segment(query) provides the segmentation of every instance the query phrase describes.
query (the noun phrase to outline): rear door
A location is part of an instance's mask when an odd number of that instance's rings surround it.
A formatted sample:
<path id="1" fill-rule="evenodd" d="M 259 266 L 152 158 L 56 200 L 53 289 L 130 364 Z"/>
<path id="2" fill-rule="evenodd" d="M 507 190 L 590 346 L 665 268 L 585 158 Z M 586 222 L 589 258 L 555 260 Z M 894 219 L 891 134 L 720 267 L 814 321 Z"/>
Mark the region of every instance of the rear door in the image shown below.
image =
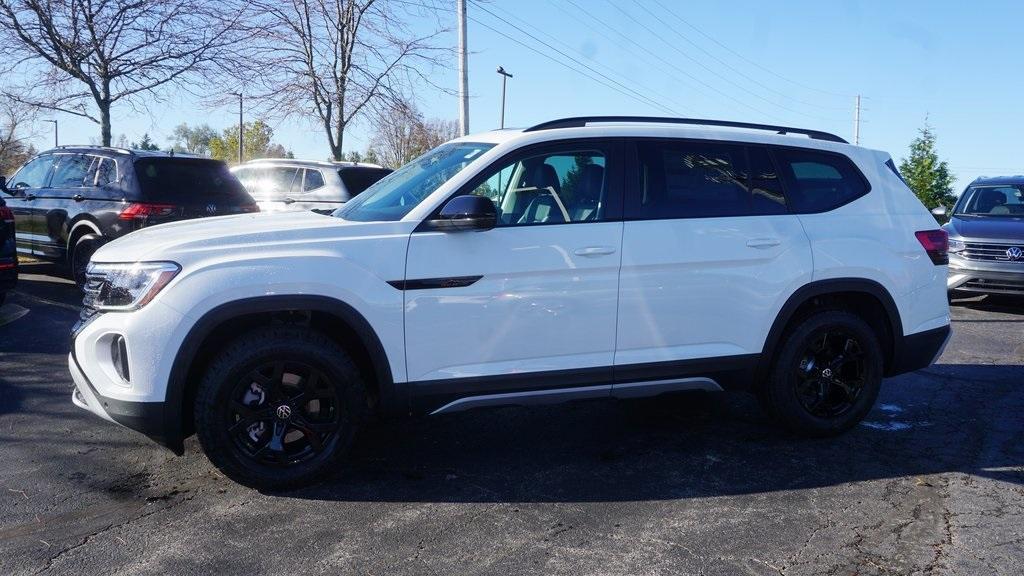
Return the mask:
<path id="1" fill-rule="evenodd" d="M 228 215 L 255 211 L 255 202 L 235 176 L 231 174 L 223 162 L 208 159 L 169 157 L 142 157 L 134 161 L 134 169 L 139 187 L 139 202 L 159 205 L 165 208 L 150 216 L 147 224 L 199 217 Z"/>
<path id="2" fill-rule="evenodd" d="M 811 249 L 797 217 L 789 213 L 777 171 L 765 147 L 703 141 L 671 140 L 643 140 L 635 144 L 633 169 L 627 179 L 615 370 L 617 381 L 656 380 L 725 369 L 744 368 L 761 352 L 771 324 L 787 295 L 812 277 Z"/>

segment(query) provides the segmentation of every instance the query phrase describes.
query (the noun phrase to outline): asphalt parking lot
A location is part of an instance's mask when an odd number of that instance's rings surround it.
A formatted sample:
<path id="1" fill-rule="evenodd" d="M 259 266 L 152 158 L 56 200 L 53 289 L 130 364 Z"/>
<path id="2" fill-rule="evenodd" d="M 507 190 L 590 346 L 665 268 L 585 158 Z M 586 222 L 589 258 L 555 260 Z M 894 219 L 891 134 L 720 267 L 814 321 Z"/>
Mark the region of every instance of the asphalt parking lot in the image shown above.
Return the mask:
<path id="1" fill-rule="evenodd" d="M 262 494 L 228 482 L 203 458 L 193 437 L 184 457 L 176 457 L 134 433 L 105 422 L 72 406 L 66 362 L 67 334 L 76 317 L 77 293 L 45 264 L 24 265 L 21 285 L 0 310 L 0 574 L 255 574 L 268 573 L 359 574 L 1022 574 L 1024 563 L 1024 300 L 984 298 L 958 302 L 953 310 L 955 335 L 938 366 L 886 381 L 878 405 L 861 426 L 840 438 L 810 441 L 788 436 L 769 425 L 751 398 L 740 395 L 698 396 L 631 402 L 598 402 L 530 409 L 506 408 L 374 426 L 361 435 L 349 466 L 319 486 L 282 494 Z"/>

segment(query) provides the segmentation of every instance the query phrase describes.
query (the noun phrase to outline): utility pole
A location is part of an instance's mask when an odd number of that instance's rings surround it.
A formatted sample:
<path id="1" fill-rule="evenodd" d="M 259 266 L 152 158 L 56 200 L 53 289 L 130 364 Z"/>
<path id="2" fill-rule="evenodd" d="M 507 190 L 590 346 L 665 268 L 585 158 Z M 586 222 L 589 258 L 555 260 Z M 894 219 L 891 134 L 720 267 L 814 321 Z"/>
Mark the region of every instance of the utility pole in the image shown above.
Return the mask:
<path id="1" fill-rule="evenodd" d="M 460 135 L 464 136 L 469 133 L 469 112 L 468 89 L 467 34 L 466 0 L 457 0 L 458 32 L 458 59 L 460 112 L 459 123 Z"/>
<path id="2" fill-rule="evenodd" d="M 230 93 L 234 96 L 238 96 L 239 100 L 239 109 L 238 132 L 238 163 L 243 164 L 244 135 L 243 114 L 243 94 L 240 92 Z"/>
<path id="3" fill-rule="evenodd" d="M 52 123 L 54 126 L 54 147 L 59 146 L 58 129 L 58 120 L 43 120 L 46 122 Z"/>
<path id="4" fill-rule="evenodd" d="M 859 145 L 860 124 L 861 106 L 861 95 L 857 95 L 855 99 L 854 132 L 854 145 Z"/>
<path id="5" fill-rule="evenodd" d="M 505 71 L 502 66 L 498 66 L 496 72 L 502 76 L 502 90 L 501 105 L 500 128 L 504 128 L 505 118 L 506 86 L 506 80 L 513 77 L 513 75 Z"/>

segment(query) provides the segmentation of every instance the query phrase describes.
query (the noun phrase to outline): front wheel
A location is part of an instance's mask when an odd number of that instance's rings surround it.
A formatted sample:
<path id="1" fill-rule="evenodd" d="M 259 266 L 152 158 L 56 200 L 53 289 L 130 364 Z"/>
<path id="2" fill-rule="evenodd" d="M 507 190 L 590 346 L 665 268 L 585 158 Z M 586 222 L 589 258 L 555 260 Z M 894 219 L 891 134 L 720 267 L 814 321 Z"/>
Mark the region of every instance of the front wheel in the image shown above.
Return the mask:
<path id="1" fill-rule="evenodd" d="M 879 393 L 883 372 L 882 349 L 877 335 L 863 319 L 848 312 L 833 310 L 815 313 L 804 319 L 786 334 L 772 367 L 768 381 L 760 391 L 760 400 L 766 411 L 785 427 L 798 434 L 815 437 L 839 434 L 860 422 L 873 406 Z"/>
<path id="2" fill-rule="evenodd" d="M 200 444 L 211 462 L 230 478 L 244 485 L 261 489 L 281 489 L 307 484 L 321 477 L 346 454 L 367 406 L 365 388 L 358 370 L 348 354 L 323 334 L 299 327 L 275 327 L 255 330 L 235 340 L 214 360 L 200 383 L 195 406 L 195 423 Z"/>
<path id="3" fill-rule="evenodd" d="M 88 235 L 78 239 L 72 248 L 69 260 L 69 271 L 74 281 L 80 290 L 85 288 L 86 281 L 86 272 L 91 258 L 96 251 L 103 244 L 102 240 L 97 236 Z"/>

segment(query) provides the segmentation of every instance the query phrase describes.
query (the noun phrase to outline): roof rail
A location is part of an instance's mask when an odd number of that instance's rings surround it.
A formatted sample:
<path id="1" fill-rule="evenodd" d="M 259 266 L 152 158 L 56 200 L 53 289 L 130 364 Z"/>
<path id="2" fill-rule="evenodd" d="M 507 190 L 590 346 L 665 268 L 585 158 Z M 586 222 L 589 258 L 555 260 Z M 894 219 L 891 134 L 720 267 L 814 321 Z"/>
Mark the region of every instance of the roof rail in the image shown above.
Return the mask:
<path id="1" fill-rule="evenodd" d="M 583 127 L 592 123 L 653 123 L 724 127 L 771 131 L 781 134 L 803 134 L 812 139 L 822 140 L 849 144 L 846 140 L 836 135 L 822 131 L 764 124 L 703 119 L 665 117 L 631 116 L 586 116 L 559 119 L 541 123 L 527 128 L 523 132 L 529 132 L 561 128 Z"/>

